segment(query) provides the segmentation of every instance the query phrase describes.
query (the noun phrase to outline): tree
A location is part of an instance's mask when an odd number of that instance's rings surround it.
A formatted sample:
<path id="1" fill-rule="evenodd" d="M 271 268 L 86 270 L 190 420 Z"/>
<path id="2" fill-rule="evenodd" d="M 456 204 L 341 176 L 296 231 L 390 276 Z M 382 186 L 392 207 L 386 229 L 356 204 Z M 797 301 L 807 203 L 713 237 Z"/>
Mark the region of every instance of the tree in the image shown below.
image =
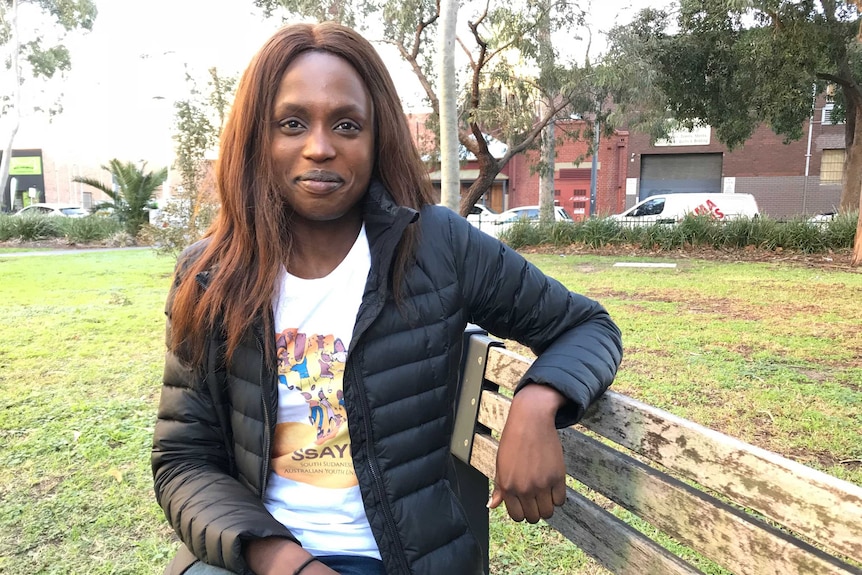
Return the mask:
<path id="1" fill-rule="evenodd" d="M 555 144 L 554 120 L 551 120 L 544 128 L 541 135 L 541 159 L 539 171 L 540 180 L 539 187 L 539 219 L 541 223 L 549 223 L 555 221 L 554 209 Z M 553 80 L 553 70 L 555 62 L 555 57 L 551 39 L 550 8 L 547 2 L 543 1 L 543 10 L 537 28 L 537 38 L 539 45 L 539 57 L 541 68 L 540 74 L 547 79 L 542 83 L 547 84 Z M 539 105 L 540 115 L 544 114 L 553 104 L 553 100 L 540 100 Z M 554 91 L 550 93 L 554 95 Z"/>
<path id="2" fill-rule="evenodd" d="M 526 0 L 492 4 L 489 0 L 468 18 L 469 41 L 459 37 L 458 41 L 468 60 L 466 89 L 462 96 L 458 138 L 460 145 L 477 158 L 479 175 L 461 200 L 460 213 L 465 216 L 473 204 L 491 188 L 496 176 L 515 155 L 535 147 L 544 127 L 564 111 L 583 112 L 593 109 L 596 100 L 587 94 L 592 71 L 573 64 L 566 67 L 554 65 L 550 75 L 531 72 L 539 69 L 540 54 L 536 35 L 541 18 L 548 17 L 552 34 L 571 33 L 582 22 L 583 14 L 575 2 Z M 343 13 L 350 14 L 369 37 L 378 29 L 384 30 L 380 41 L 393 45 L 409 65 L 419 81 L 436 118 L 441 114 L 433 63 L 436 57 L 434 39 L 440 14 L 440 3 L 429 0 L 389 0 L 378 3 L 358 1 L 355 7 L 345 8 L 346 2 L 336 2 Z M 300 0 L 254 0 L 269 15 L 281 7 L 293 15 L 320 18 L 320 10 L 310 10 L 307 2 Z M 487 145 L 490 136 L 506 143 L 507 149 L 501 158 L 495 158 Z M 538 116 L 536 102 L 544 98 L 552 104 Z M 362 28 L 362 23 L 374 23 L 374 28 Z M 553 85 L 545 83 L 554 78 Z"/>
<path id="3" fill-rule="evenodd" d="M 664 96 L 664 106 L 668 113 L 689 128 L 700 122 L 712 126 L 718 139 L 732 148 L 743 143 L 760 123 L 767 123 L 777 134 L 796 140 L 803 135 L 803 125 L 812 113 L 812 89 L 821 94 L 829 83 L 836 86 L 837 116 L 845 119 L 845 164 L 840 210 L 844 212 L 858 210 L 862 193 L 862 44 L 862 23 L 855 0 L 811 0 L 804 2 L 777 2 L 773 0 L 681 0 L 678 13 L 673 17 L 665 11 L 645 10 L 630 27 L 648 49 L 638 48 L 633 56 L 645 58 L 655 72 L 656 86 Z M 862 223 L 860 219 L 854 263 L 862 263 Z"/>
<path id="4" fill-rule="evenodd" d="M 459 209 L 461 187 L 458 143 L 457 92 L 457 80 L 455 64 L 456 32 L 458 0 L 443 0 L 441 4 L 441 28 L 439 54 L 440 99 L 440 127 L 441 203 L 454 211 Z"/>
<path id="5" fill-rule="evenodd" d="M 10 57 L 5 63 L 12 76 L 11 89 L 8 93 L 0 91 L 0 118 L 11 113 L 11 123 L 0 162 L 0 194 L 6 189 L 13 144 L 19 128 L 22 116 L 22 86 L 27 79 L 48 80 L 71 69 L 71 56 L 62 41 L 66 34 L 74 30 L 91 30 L 97 14 L 97 9 L 93 0 L 0 0 L 0 46 L 10 45 Z M 34 32 L 30 38 L 22 42 L 20 21 L 22 5 L 29 5 L 40 13 L 41 17 L 56 24 L 58 43 L 53 45 L 46 39 L 41 27 L 33 27 Z M 48 113 L 57 113 L 60 108 L 54 107 Z"/>
<path id="6" fill-rule="evenodd" d="M 184 248 L 201 238 L 215 216 L 218 206 L 211 164 L 206 155 L 216 146 L 229 111 L 236 85 L 236 78 L 232 76 L 221 76 L 216 67 L 211 67 L 208 71 L 207 89 L 203 93 L 190 73 L 186 73 L 189 97 L 174 104 L 176 122 L 174 136 L 176 155 L 175 166 L 180 176 L 180 185 L 170 199 L 160 209 L 164 225 L 150 230 L 153 236 L 152 240 L 159 246 L 159 251 L 179 255 Z"/>
<path id="7" fill-rule="evenodd" d="M 137 236 L 143 225 L 147 222 L 148 216 L 147 207 L 155 195 L 156 190 L 167 180 L 167 167 L 154 172 L 145 170 L 146 162 L 142 163 L 140 167 L 131 162 L 123 163 L 116 159 L 111 159 L 107 166 L 101 166 L 111 174 L 113 185 L 106 185 L 100 181 L 93 178 L 83 177 L 75 177 L 73 181 L 82 183 L 100 191 L 110 198 L 111 202 L 104 202 L 97 204 L 96 209 L 107 207 L 111 208 L 123 224 L 126 232 L 133 238 Z"/>

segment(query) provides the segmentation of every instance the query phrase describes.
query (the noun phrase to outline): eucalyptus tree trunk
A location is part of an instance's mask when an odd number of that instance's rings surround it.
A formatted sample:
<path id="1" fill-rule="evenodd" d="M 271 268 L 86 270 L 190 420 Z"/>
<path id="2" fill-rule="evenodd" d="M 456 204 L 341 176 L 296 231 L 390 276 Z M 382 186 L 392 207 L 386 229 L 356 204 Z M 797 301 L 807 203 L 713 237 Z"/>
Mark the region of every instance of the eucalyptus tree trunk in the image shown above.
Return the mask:
<path id="1" fill-rule="evenodd" d="M 539 184 L 540 188 L 539 191 L 540 223 L 550 223 L 554 221 L 555 179 L 555 143 L 554 124 L 552 120 L 546 125 L 542 131 L 541 142 L 542 168 L 540 172 Z M 543 109 L 547 106 L 543 104 Z"/>
<path id="2" fill-rule="evenodd" d="M 18 14 L 18 0 L 12 0 L 10 9 L 11 45 L 12 52 L 11 59 L 11 64 L 13 72 L 14 89 L 14 103 L 12 112 L 13 116 L 12 124 L 0 163 L 0 194 L 4 195 L 8 183 L 13 143 L 20 125 L 20 104 L 21 92 L 20 71 L 18 59 L 19 55 Z M 9 197 L 9 204 L 10 210 L 14 211 L 14 198 Z M 4 197 L 4 201 L 0 202 L 0 207 L 6 202 Z"/>
<path id="3" fill-rule="evenodd" d="M 856 211 L 862 214 L 862 171 L 862 94 L 857 90 L 844 89 L 847 108 L 846 113 L 845 138 L 845 152 L 844 179 L 839 211 L 844 212 Z M 862 215 L 858 219 L 853 255 L 851 265 L 856 266 L 862 265 Z"/>
<path id="4" fill-rule="evenodd" d="M 460 198 L 460 171 L 458 151 L 459 141 L 457 118 L 457 86 L 454 61 L 458 4 L 457 0 L 443 0 L 440 5 L 441 17 L 441 26 L 439 54 L 440 93 L 439 97 L 441 186 L 441 203 L 453 210 L 458 211 Z"/>
<path id="5" fill-rule="evenodd" d="M 554 221 L 555 177 L 555 145 L 554 122 L 552 118 L 543 129 L 541 136 L 541 169 L 539 175 L 539 217 L 540 223 L 550 223 Z M 537 28 L 537 38 L 539 42 L 539 54 L 542 78 L 541 85 L 548 85 L 549 76 L 553 73 L 554 63 L 554 53 L 551 41 L 551 31 L 550 4 L 549 0 L 541 0 L 542 15 Z M 545 94 L 540 103 L 538 117 L 543 118 L 554 105 L 552 94 Z"/>

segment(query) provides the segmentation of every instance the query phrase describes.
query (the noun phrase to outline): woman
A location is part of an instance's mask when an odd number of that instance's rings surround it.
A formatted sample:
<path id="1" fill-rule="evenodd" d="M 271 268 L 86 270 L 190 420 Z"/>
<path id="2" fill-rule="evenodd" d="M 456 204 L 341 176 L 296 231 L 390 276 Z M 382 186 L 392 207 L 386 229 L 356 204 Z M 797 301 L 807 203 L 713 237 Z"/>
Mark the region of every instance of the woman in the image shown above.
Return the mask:
<path id="1" fill-rule="evenodd" d="M 351 29 L 327 23 L 283 27 L 264 45 L 243 76 L 222 139 L 217 181 L 223 207 L 206 240 L 190 248 L 180 259 L 166 309 L 169 320 L 164 381 L 152 457 L 156 497 L 184 545 L 166 572 L 331 575 L 481 574 L 481 553 L 446 477 L 451 466 L 449 447 L 462 332 L 470 321 L 499 336 L 521 341 L 540 354 L 516 393 L 500 447 L 496 485 L 489 507 L 505 502 L 512 519 L 536 522 L 565 501 L 564 464 L 555 426 L 572 425 L 611 382 L 622 355 L 619 331 L 600 304 L 566 290 L 513 252 L 450 211 L 433 205 L 431 187 L 411 138 L 391 78 L 371 45 Z"/>

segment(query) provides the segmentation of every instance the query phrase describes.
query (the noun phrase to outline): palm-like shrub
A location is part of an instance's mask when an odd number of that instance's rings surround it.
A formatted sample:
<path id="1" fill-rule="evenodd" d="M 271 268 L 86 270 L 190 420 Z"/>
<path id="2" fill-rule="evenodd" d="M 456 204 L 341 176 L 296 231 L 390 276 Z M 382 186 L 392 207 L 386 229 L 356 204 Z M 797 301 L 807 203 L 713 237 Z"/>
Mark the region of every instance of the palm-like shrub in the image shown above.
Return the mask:
<path id="1" fill-rule="evenodd" d="M 123 163 L 116 159 L 112 159 L 103 169 L 109 172 L 117 186 L 116 192 L 112 186 L 107 186 L 100 181 L 92 178 L 78 177 L 73 180 L 97 189 L 109 197 L 112 201 L 99 203 L 95 208 L 112 208 L 127 232 L 131 237 L 136 237 L 141 228 L 147 221 L 148 214 L 146 208 L 153 198 L 157 189 L 164 183 L 168 175 L 167 167 L 157 171 L 145 171 L 146 163 L 142 163 L 140 167 L 131 162 Z"/>

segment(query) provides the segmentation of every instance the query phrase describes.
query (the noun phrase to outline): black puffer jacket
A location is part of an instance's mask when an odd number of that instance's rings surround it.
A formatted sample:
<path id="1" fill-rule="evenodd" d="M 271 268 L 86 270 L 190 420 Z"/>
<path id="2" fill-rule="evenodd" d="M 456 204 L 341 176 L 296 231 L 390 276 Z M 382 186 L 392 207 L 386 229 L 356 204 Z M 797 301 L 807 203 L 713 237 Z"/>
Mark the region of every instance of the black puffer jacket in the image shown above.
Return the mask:
<path id="1" fill-rule="evenodd" d="M 516 253 L 446 209 L 428 205 L 420 213 L 394 205 L 382 186 L 373 183 L 365 201 L 364 219 L 373 258 L 345 369 L 344 386 L 354 464 L 368 517 L 389 575 L 479 575 L 482 563 L 478 544 L 467 526 L 462 509 L 445 478 L 450 458 L 449 445 L 462 333 L 469 321 L 498 336 L 515 339 L 531 347 L 539 355 L 524 380 L 553 386 L 571 400 L 557 416 L 558 427 L 573 424 L 612 381 L 621 358 L 620 332 L 602 306 L 572 292 L 545 276 Z M 210 337 L 207 363 L 202 376 L 168 352 L 152 457 L 156 497 L 185 546 L 171 568 L 177 574 L 194 558 L 241 573 L 251 573 L 242 556 L 242 541 L 265 536 L 294 537 L 269 514 L 260 500 L 266 486 L 277 402 L 276 367 L 263 361 L 263 333 L 259 329 L 241 344 L 228 371 L 218 360 L 219 338 Z M 398 310 L 388 285 L 395 247 L 407 225 L 422 226 L 414 264 L 405 276 L 405 299 Z M 197 280 L 206 285 L 206 273 Z M 194 248 L 184 261 L 194 257 Z"/>

